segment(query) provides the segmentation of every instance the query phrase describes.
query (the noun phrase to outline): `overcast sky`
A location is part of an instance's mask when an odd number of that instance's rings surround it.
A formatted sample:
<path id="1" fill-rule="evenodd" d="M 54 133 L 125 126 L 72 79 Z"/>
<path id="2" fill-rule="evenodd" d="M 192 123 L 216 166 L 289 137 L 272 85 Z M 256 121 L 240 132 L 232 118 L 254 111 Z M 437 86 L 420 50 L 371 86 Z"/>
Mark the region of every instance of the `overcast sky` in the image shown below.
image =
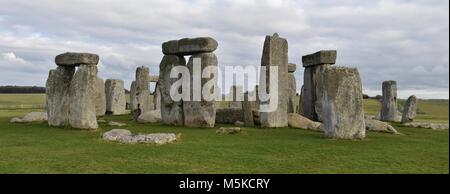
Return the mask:
<path id="1" fill-rule="evenodd" d="M 45 0 L 0 0 L 0 85 L 33 85 L 44 86 L 49 69 L 55 68 L 54 59 L 56 55 L 67 51 L 96 53 L 100 55 L 99 74 L 103 79 L 116 78 L 125 80 L 127 89 L 133 79 L 136 67 L 144 65 L 149 67 L 151 74 L 158 75 L 160 61 L 162 57 L 161 43 L 169 40 L 187 37 L 210 36 L 220 42 L 216 52 L 220 66 L 229 65 L 248 65 L 259 66 L 265 36 L 277 32 L 289 41 L 289 61 L 298 65 L 296 74 L 298 91 L 303 83 L 303 69 L 301 65 L 301 57 L 319 50 L 334 49 L 338 50 L 337 65 L 355 67 L 359 69 L 363 83 L 364 92 L 370 95 L 380 94 L 382 80 L 397 80 L 399 95 L 403 99 L 414 93 L 421 98 L 449 98 L 449 0 L 372 0 L 368 1 L 354 0 L 285 0 L 281 1 L 269 0 L 229 0 L 225 1 L 201 0 L 178 1 L 174 0 L 79 0 L 75 1 Z"/>

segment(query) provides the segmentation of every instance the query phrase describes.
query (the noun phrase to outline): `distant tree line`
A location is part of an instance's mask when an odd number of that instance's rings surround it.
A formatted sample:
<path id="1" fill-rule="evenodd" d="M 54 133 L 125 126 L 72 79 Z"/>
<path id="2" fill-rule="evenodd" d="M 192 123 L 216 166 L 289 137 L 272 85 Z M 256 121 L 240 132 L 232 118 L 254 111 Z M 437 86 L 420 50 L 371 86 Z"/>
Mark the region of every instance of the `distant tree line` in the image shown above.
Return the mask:
<path id="1" fill-rule="evenodd" d="M 33 86 L 0 86 L 0 93 L 45 93 L 45 87 Z"/>

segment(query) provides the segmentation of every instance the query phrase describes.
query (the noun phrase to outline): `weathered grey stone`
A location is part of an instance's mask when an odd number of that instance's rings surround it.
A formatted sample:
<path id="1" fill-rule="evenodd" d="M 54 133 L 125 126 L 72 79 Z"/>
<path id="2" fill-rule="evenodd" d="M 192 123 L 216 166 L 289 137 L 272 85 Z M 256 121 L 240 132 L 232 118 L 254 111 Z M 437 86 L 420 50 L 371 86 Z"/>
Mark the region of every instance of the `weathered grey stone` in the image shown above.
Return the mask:
<path id="1" fill-rule="evenodd" d="M 216 129 L 216 133 L 221 134 L 233 134 L 240 133 L 242 131 L 241 128 L 237 127 L 220 127 L 217 131 Z"/>
<path id="2" fill-rule="evenodd" d="M 132 110 L 132 111 L 137 109 L 138 102 L 136 94 L 137 93 L 136 88 L 136 82 L 134 81 L 132 81 L 130 88 L 130 110 Z"/>
<path id="3" fill-rule="evenodd" d="M 413 95 L 408 98 L 404 107 L 402 118 L 401 122 L 403 123 L 412 122 L 414 119 L 416 115 L 417 105 L 417 99 L 415 95 Z"/>
<path id="4" fill-rule="evenodd" d="M 173 55 L 165 55 L 161 61 L 159 68 L 160 68 L 158 85 L 160 89 L 161 95 L 161 116 L 163 123 L 168 125 L 183 126 L 184 121 L 183 114 L 183 101 L 174 101 L 170 95 L 170 91 L 172 84 L 179 80 L 176 78 L 170 78 L 170 74 L 173 67 L 178 66 L 185 66 L 186 64 L 184 57 Z M 180 94 L 182 92 L 179 90 Z"/>
<path id="5" fill-rule="evenodd" d="M 210 37 L 200 37 L 198 38 L 194 38 L 192 39 L 186 38 L 178 40 L 173 40 L 166 42 L 165 41 L 162 45 L 162 52 L 166 55 L 190 55 L 202 53 L 207 52 L 212 52 L 216 50 L 218 46 L 218 42 L 212 38 Z"/>
<path id="6" fill-rule="evenodd" d="M 259 96 L 259 85 L 255 85 L 254 89 L 253 91 L 249 93 L 249 97 L 250 99 L 250 95 L 253 99 L 251 102 L 253 111 L 254 110 L 259 110 L 260 101 Z"/>
<path id="7" fill-rule="evenodd" d="M 244 119 L 244 113 L 243 109 L 235 108 L 225 108 L 221 109 L 217 109 L 216 112 L 215 123 L 222 124 L 233 124 L 237 121 L 243 121 Z"/>
<path id="8" fill-rule="evenodd" d="M 382 103 L 380 115 L 380 120 L 383 121 L 396 121 L 398 116 L 397 109 L 397 86 L 396 81 L 389 80 L 391 81 L 384 81 L 382 85 Z"/>
<path id="9" fill-rule="evenodd" d="M 149 75 L 149 82 L 158 82 L 159 78 L 159 76 L 155 76 Z"/>
<path id="10" fill-rule="evenodd" d="M 95 101 L 96 116 L 104 116 L 106 112 L 106 101 L 105 88 L 105 84 L 103 80 L 99 77 L 97 77 L 96 84 L 97 89 L 96 90 L 96 103 Z"/>
<path id="11" fill-rule="evenodd" d="M 135 87 L 136 89 L 136 97 L 137 101 L 136 108 L 140 108 L 142 112 L 146 112 L 150 108 L 148 102 L 149 94 L 150 96 L 149 82 L 148 77 L 149 79 L 149 68 L 142 66 L 136 69 Z"/>
<path id="12" fill-rule="evenodd" d="M 260 120 L 260 114 L 259 110 L 254 110 L 252 111 L 255 125 L 261 125 Z"/>
<path id="13" fill-rule="evenodd" d="M 261 64 L 262 67 L 266 67 L 266 72 L 260 72 L 266 74 L 266 80 L 260 79 L 260 87 L 265 81 L 265 91 L 278 92 L 278 102 L 277 109 L 272 112 L 268 112 L 261 110 L 260 115 L 260 122 L 262 127 L 284 127 L 288 126 L 287 110 L 288 100 L 288 95 L 287 91 L 288 83 L 288 43 L 286 39 L 279 37 L 277 33 L 272 36 L 266 36 L 262 55 Z M 278 91 L 270 91 L 270 85 L 275 83 L 270 83 L 270 67 L 278 67 Z M 261 101 L 261 105 L 269 104 L 269 101 Z"/>
<path id="14" fill-rule="evenodd" d="M 227 97 L 227 100 L 229 100 L 228 104 L 228 108 L 242 108 L 242 102 L 244 99 L 243 90 L 242 86 L 238 86 L 234 85 L 230 87 L 230 90 Z"/>
<path id="15" fill-rule="evenodd" d="M 161 94 L 159 84 L 157 81 L 155 88 L 155 91 L 153 95 L 153 110 L 160 110 L 161 108 Z"/>
<path id="16" fill-rule="evenodd" d="M 97 70 L 97 66 L 87 65 L 81 64 L 78 69 L 74 75 L 72 81 L 70 85 L 69 98 L 70 103 L 69 108 L 69 122 L 70 126 L 74 128 L 85 129 L 96 129 L 98 126 L 96 118 L 95 102 L 96 92 Z"/>
<path id="17" fill-rule="evenodd" d="M 148 111 L 144 113 L 140 114 L 141 115 L 137 118 L 137 122 L 140 123 L 158 123 L 162 121 L 161 114 L 161 110 L 157 109 L 159 110 L 154 110 Z"/>
<path id="18" fill-rule="evenodd" d="M 50 70 L 48 78 L 46 84 L 46 98 L 48 121 L 49 126 L 67 126 L 69 119 L 69 90 L 72 79 L 75 71 L 75 67 L 64 67 L 60 66 L 55 70 Z"/>
<path id="19" fill-rule="evenodd" d="M 294 128 L 308 129 L 308 130 L 324 132 L 323 124 L 322 123 L 313 121 L 309 119 L 298 114 L 293 113 L 289 113 L 288 116 L 288 121 L 289 127 Z"/>
<path id="20" fill-rule="evenodd" d="M 144 143 L 147 144 L 154 144 L 161 145 L 176 142 L 177 138 L 176 134 L 172 133 L 153 133 L 151 134 L 143 134 L 128 136 L 122 141 L 120 141 L 121 143 L 128 144 Z"/>
<path id="21" fill-rule="evenodd" d="M 10 120 L 11 123 L 22 123 L 37 122 L 41 122 L 46 121 L 48 120 L 47 113 L 45 112 L 31 112 L 29 113 L 28 113 L 24 116 L 20 118 L 21 117 L 15 117 Z"/>
<path id="22" fill-rule="evenodd" d="M 302 91 L 302 104 L 300 105 L 302 108 L 302 115 L 314 121 L 323 121 L 322 116 L 322 105 L 320 100 L 323 92 L 321 91 L 323 87 L 317 83 L 324 70 L 331 65 L 321 65 L 313 66 L 305 68 L 304 73 L 304 83 Z"/>
<path id="23" fill-rule="evenodd" d="M 108 114 L 117 115 L 122 115 L 127 113 L 126 110 L 126 99 L 125 95 L 124 82 L 123 80 L 115 79 L 107 79 L 105 83 L 106 103 L 106 112 L 108 112 Z"/>
<path id="24" fill-rule="evenodd" d="M 288 73 L 294 73 L 295 72 L 297 67 L 296 68 L 296 64 L 292 63 L 288 63 Z"/>
<path id="25" fill-rule="evenodd" d="M 323 86 L 323 94 L 321 100 L 322 104 L 325 134 L 326 137 L 340 139 L 352 139 L 356 138 L 361 139 L 365 137 L 365 128 L 363 104 L 362 93 L 362 86 L 358 70 L 356 68 L 334 67 L 330 67 L 325 69 L 322 76 L 320 76 L 318 85 Z"/>
<path id="26" fill-rule="evenodd" d="M 200 58 L 201 66 L 201 73 L 207 67 L 214 66 L 218 66 L 217 56 L 213 53 L 202 53 L 200 54 L 192 55 L 189 60 L 187 66 L 190 71 L 191 76 L 191 85 L 190 89 L 191 101 L 184 101 L 183 104 L 184 126 L 191 127 L 203 127 L 207 128 L 214 127 L 215 123 L 216 111 L 216 103 L 214 99 L 210 101 L 206 101 L 202 96 L 200 101 L 195 101 L 194 96 L 195 88 L 193 88 L 193 84 L 194 78 L 193 74 L 194 68 L 193 60 L 196 58 Z M 201 84 L 200 91 L 206 83 L 210 81 L 215 79 L 217 86 L 217 78 L 201 78 Z M 218 75 L 217 70 L 219 69 L 215 69 L 215 75 Z"/>
<path id="27" fill-rule="evenodd" d="M 337 52 L 336 50 L 323 50 L 312 54 L 306 55 L 302 57 L 303 67 L 308 67 L 318 65 L 328 64 L 330 65 L 335 64 L 336 60 Z"/>
<path id="28" fill-rule="evenodd" d="M 104 140 L 113 141 L 122 141 L 129 136 L 133 135 L 132 134 L 129 130 L 123 129 L 113 129 L 109 131 L 104 133 L 102 136 L 103 141 Z"/>
<path id="29" fill-rule="evenodd" d="M 296 81 L 294 73 L 289 73 L 287 74 L 288 78 L 288 101 L 287 112 L 290 113 L 295 113 L 296 111 L 296 86 Z"/>
<path id="30" fill-rule="evenodd" d="M 433 123 L 415 122 L 412 122 L 408 123 L 403 123 L 402 126 L 407 127 L 422 128 L 436 130 L 448 130 L 449 128 L 449 124 L 441 124 Z"/>
<path id="31" fill-rule="evenodd" d="M 22 119 L 19 117 L 14 117 L 10 119 L 10 123 L 23 123 Z"/>
<path id="32" fill-rule="evenodd" d="M 66 52 L 55 57 L 55 62 L 57 65 L 64 66 L 78 66 L 82 64 L 89 65 L 97 65 L 99 60 L 99 56 L 95 54 L 87 53 L 82 53 Z"/>
<path id="33" fill-rule="evenodd" d="M 120 127 L 125 126 L 128 124 L 119 122 L 111 121 L 108 123 L 108 125 L 113 126 L 119 126 Z"/>
<path id="34" fill-rule="evenodd" d="M 386 133 L 399 134 L 395 128 L 388 124 L 388 123 L 376 120 L 366 117 L 365 120 L 365 126 L 367 131 L 382 132 Z"/>
<path id="35" fill-rule="evenodd" d="M 301 91 L 299 98 L 297 113 L 301 115 L 304 115 L 303 106 L 303 100 L 304 90 L 304 86 L 303 84 L 300 91 Z"/>
<path id="36" fill-rule="evenodd" d="M 236 121 L 234 124 L 234 125 L 239 126 L 243 126 L 246 124 L 242 121 Z"/>
<path id="37" fill-rule="evenodd" d="M 249 100 L 248 92 L 247 92 L 245 93 L 244 94 L 244 101 L 242 101 L 243 119 L 245 126 L 249 127 L 253 127 L 255 125 L 254 122 L 253 118 L 252 105 L 250 101 Z M 216 115 L 217 117 L 217 114 Z"/>

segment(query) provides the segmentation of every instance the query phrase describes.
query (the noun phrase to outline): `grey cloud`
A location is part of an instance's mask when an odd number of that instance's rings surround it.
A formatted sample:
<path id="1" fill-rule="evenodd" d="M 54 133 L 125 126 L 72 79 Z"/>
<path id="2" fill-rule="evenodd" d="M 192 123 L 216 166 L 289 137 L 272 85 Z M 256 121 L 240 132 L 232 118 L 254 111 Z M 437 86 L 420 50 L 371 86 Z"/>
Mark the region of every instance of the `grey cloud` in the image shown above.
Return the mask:
<path id="1" fill-rule="evenodd" d="M 430 90 L 442 92 L 429 92 L 438 98 L 448 98 L 449 36 L 449 16 L 448 1 L 434 0 L 406 0 L 376 1 L 342 0 L 298 1 L 290 0 L 280 1 L 242 0 L 214 1 L 201 0 L 179 1 L 159 1 L 81 0 L 76 2 L 45 0 L 30 1 L 26 0 L 2 0 L 0 4 L 0 53 L 12 52 L 31 64 L 40 64 L 38 68 L 15 67 L 9 68 L 9 72 L 15 71 L 16 78 L 9 76 L 4 70 L 0 74 L 0 84 L 10 83 L 12 79 L 19 83 L 36 82 L 38 86 L 44 84 L 48 68 L 54 67 L 53 60 L 54 56 L 65 51 L 82 51 L 99 53 L 101 57 L 100 74 L 103 78 L 114 77 L 125 79 L 128 86 L 133 78 L 135 67 L 142 65 L 149 66 L 152 74 L 158 74 L 158 66 L 162 56 L 160 44 L 164 41 L 186 37 L 211 36 L 219 40 L 218 56 L 220 65 L 260 65 L 260 61 L 264 36 L 277 32 L 289 40 L 289 61 L 297 64 L 299 68 L 296 72 L 298 91 L 302 83 L 301 56 L 323 49 L 338 49 L 338 64 L 358 67 L 361 74 L 365 90 L 369 93 L 379 92 L 383 80 L 394 79 L 398 81 L 400 90 L 409 91 Z M 33 70 L 34 75 L 19 76 Z"/>

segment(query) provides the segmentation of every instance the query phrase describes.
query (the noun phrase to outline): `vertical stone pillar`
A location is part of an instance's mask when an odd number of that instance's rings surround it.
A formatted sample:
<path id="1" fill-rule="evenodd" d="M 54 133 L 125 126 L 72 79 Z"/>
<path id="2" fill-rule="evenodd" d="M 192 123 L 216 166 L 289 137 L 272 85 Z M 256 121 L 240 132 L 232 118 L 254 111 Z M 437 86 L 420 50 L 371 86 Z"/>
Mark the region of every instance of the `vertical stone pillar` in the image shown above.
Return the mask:
<path id="1" fill-rule="evenodd" d="M 137 103 L 135 106 L 140 108 L 141 109 L 141 113 L 144 113 L 149 110 L 149 108 L 148 99 L 150 94 L 149 85 L 149 68 L 147 67 L 141 66 L 136 69 L 136 76 L 135 80 L 136 96 Z"/>
<path id="2" fill-rule="evenodd" d="M 212 66 L 216 66 L 217 68 L 218 63 L 216 55 L 213 52 L 207 53 L 196 54 L 191 56 L 187 65 L 191 75 L 191 101 L 184 101 L 183 104 L 184 121 L 184 125 L 188 127 L 204 127 L 208 128 L 210 127 L 214 127 L 215 123 L 216 111 L 216 105 L 215 100 L 210 101 L 206 101 L 203 97 L 203 93 L 202 89 L 205 84 L 212 79 L 216 79 L 216 83 L 218 78 L 201 78 L 201 85 L 194 85 L 195 77 L 201 75 L 193 75 L 195 67 L 194 64 L 194 59 L 199 58 L 201 63 L 200 66 L 201 72 L 206 68 Z M 200 101 L 196 101 L 194 97 L 196 90 L 202 91 Z M 219 69 L 216 69 L 215 75 L 218 75 L 217 70 Z M 195 87 L 201 87 L 196 89 Z"/>
<path id="3" fill-rule="evenodd" d="M 258 90 L 259 86 L 257 85 L 255 85 L 254 90 L 250 92 L 249 93 L 249 100 L 251 104 L 253 110 L 255 110 L 259 111 L 259 103 L 260 105 L 259 98 L 259 92 Z"/>
<path id="4" fill-rule="evenodd" d="M 380 115 L 380 120 L 383 121 L 396 121 L 397 115 L 397 86 L 396 81 L 395 81 L 389 80 L 391 81 L 384 81 L 382 85 L 382 105 Z"/>
<path id="5" fill-rule="evenodd" d="M 159 82 L 156 82 L 155 91 L 153 96 L 153 100 L 154 110 L 160 110 L 161 108 L 161 94 L 159 84 Z"/>
<path id="6" fill-rule="evenodd" d="M 401 122 L 404 123 L 412 122 L 414 119 L 416 115 L 417 105 L 417 99 L 415 95 L 413 95 L 409 97 L 406 102 L 404 108 Z"/>
<path id="7" fill-rule="evenodd" d="M 242 101 L 244 100 L 243 95 L 243 90 L 242 86 L 238 86 L 234 85 L 230 87 L 230 90 L 227 98 L 228 102 L 228 108 L 237 108 L 242 109 Z"/>
<path id="8" fill-rule="evenodd" d="M 304 90 L 304 86 L 303 84 L 301 88 L 300 92 L 301 91 L 298 104 L 298 108 L 297 113 L 301 115 L 304 115 L 302 103 L 303 101 Z"/>
<path id="9" fill-rule="evenodd" d="M 284 127 L 288 126 L 287 108 L 288 102 L 288 96 L 287 92 L 288 80 L 287 76 L 288 70 L 288 43 L 286 39 L 282 38 L 276 33 L 272 36 L 266 36 L 262 55 L 261 64 L 262 67 L 266 67 L 266 72 L 261 72 L 266 74 L 266 80 L 260 79 L 260 87 L 265 81 L 265 86 L 264 90 L 268 93 L 273 92 L 277 92 L 278 98 L 277 107 L 275 111 L 271 112 L 264 112 L 264 111 L 260 113 L 260 121 L 262 127 Z M 278 66 L 278 91 L 270 91 L 270 68 Z M 271 103 L 268 101 L 261 101 L 262 105 Z"/>
<path id="10" fill-rule="evenodd" d="M 245 126 L 249 127 L 253 127 L 255 125 L 253 117 L 252 107 L 252 103 L 249 100 L 249 94 L 250 93 L 246 92 L 244 94 L 244 101 L 242 101 L 243 116 L 244 120 Z"/>
<path id="11" fill-rule="evenodd" d="M 318 85 L 322 87 L 322 95 L 320 100 L 322 104 L 324 124 L 325 136 L 329 138 L 344 139 L 361 139 L 365 137 L 365 128 L 363 104 L 362 91 L 362 86 L 358 70 L 356 68 L 334 67 L 324 68 L 323 74 L 318 78 Z"/>
<path id="12" fill-rule="evenodd" d="M 304 73 L 304 80 L 302 92 L 302 104 L 300 105 L 302 110 L 302 115 L 312 120 L 317 121 L 323 121 L 322 117 L 321 108 L 321 104 L 319 100 L 321 97 L 322 92 L 319 90 L 323 89 L 317 84 L 317 79 L 319 75 L 323 74 L 324 69 L 331 65 L 335 64 L 337 51 L 333 50 L 324 50 L 312 54 L 303 56 L 302 59 L 303 67 L 305 68 Z"/>
<path id="13" fill-rule="evenodd" d="M 178 126 L 183 126 L 184 119 L 183 114 L 183 101 L 177 101 L 173 100 L 170 94 L 170 90 L 172 85 L 179 79 L 175 78 L 170 78 L 171 69 L 177 66 L 185 66 L 186 64 L 184 57 L 175 55 L 165 55 L 160 63 L 159 69 L 160 68 L 158 85 L 161 93 L 161 105 L 160 107 L 162 120 L 164 124 Z M 181 93 L 181 87 L 178 92 Z"/>
<path id="14" fill-rule="evenodd" d="M 58 66 L 56 70 L 50 70 L 48 78 L 46 82 L 46 98 L 48 121 L 49 126 L 67 126 L 69 119 L 69 92 L 70 84 L 74 74 L 75 70 L 75 66 Z"/>
<path id="15" fill-rule="evenodd" d="M 132 81 L 130 88 L 130 110 L 132 111 L 137 109 L 137 105 L 138 103 L 136 93 L 137 93 L 136 88 L 136 81 Z"/>
<path id="16" fill-rule="evenodd" d="M 296 70 L 296 64 L 290 63 L 288 65 L 288 75 L 287 73 L 288 79 L 288 113 L 295 113 L 296 111 L 296 83 L 295 74 L 294 74 Z"/>
<path id="17" fill-rule="evenodd" d="M 106 105 L 106 111 L 108 114 L 117 115 L 121 115 L 126 114 L 126 100 L 125 95 L 124 82 L 123 80 L 115 79 L 107 79 L 105 83 Z"/>
<path id="18" fill-rule="evenodd" d="M 97 76 L 96 88 L 97 86 L 96 95 L 96 103 L 95 101 L 96 116 L 104 116 L 106 112 L 106 103 L 105 88 L 105 84 L 102 78 L 98 77 Z"/>

